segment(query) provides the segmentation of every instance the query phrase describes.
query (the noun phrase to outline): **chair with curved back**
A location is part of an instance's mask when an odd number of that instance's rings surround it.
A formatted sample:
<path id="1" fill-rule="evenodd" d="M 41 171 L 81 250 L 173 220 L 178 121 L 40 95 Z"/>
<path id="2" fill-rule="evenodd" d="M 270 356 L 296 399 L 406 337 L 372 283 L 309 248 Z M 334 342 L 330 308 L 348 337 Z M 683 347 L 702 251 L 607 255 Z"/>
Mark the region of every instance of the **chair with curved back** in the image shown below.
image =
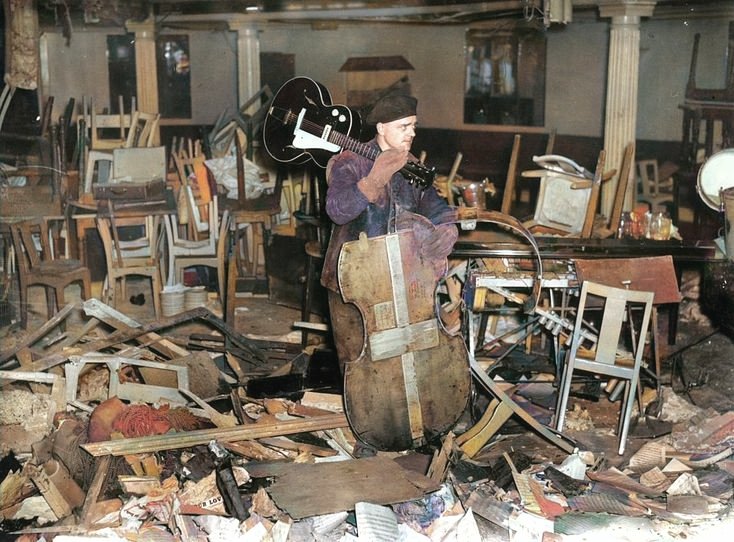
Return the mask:
<path id="1" fill-rule="evenodd" d="M 53 258 L 49 238 L 48 223 L 43 219 L 34 219 L 13 223 L 10 226 L 16 258 L 20 285 L 20 312 L 21 326 L 25 329 L 27 325 L 28 296 L 30 286 L 42 285 L 46 292 L 48 314 L 49 318 L 64 305 L 64 291 L 67 286 L 76 282 L 81 282 L 81 296 L 84 300 L 91 298 L 91 284 L 90 271 L 78 260 L 58 258 Z"/>

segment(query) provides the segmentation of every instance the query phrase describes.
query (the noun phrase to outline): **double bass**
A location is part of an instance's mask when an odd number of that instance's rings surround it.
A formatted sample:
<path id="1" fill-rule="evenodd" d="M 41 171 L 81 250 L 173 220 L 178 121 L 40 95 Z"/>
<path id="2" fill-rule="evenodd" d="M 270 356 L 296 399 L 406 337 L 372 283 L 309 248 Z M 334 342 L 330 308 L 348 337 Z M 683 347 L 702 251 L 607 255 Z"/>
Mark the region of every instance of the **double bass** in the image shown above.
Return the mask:
<path id="1" fill-rule="evenodd" d="M 396 451 L 419 447 L 443 435 L 453 427 L 467 406 L 472 384 L 467 351 L 462 336 L 448 333 L 437 316 L 436 303 L 436 287 L 447 270 L 447 259 L 423 258 L 419 245 L 434 226 L 424 217 L 416 215 L 414 220 L 425 222 L 419 227 L 367 239 L 364 232 L 358 240 L 345 243 L 342 247 L 338 262 L 339 285 L 344 301 L 354 303 L 361 312 L 365 339 L 360 357 L 344 364 L 344 407 L 350 425 L 357 438 L 380 450 Z"/>
<path id="2" fill-rule="evenodd" d="M 438 315 L 436 291 L 448 268 L 447 259 L 423 258 L 419 247 L 434 226 L 424 217 L 415 215 L 413 220 L 421 226 L 371 238 L 362 235 L 358 240 L 345 243 L 342 247 L 338 263 L 339 284 L 344 301 L 354 303 L 361 313 L 365 339 L 359 358 L 346 362 L 344 372 L 344 401 L 347 418 L 357 438 L 381 450 L 398 451 L 418 447 L 439 438 L 452 429 L 466 408 L 471 394 L 473 377 L 489 392 L 497 397 L 543 436 L 566 449 L 569 445 L 538 423 L 496 386 L 470 356 L 461 333 L 452 334 L 444 327 Z M 532 313 L 540 300 L 542 262 L 537 244 L 531 233 L 514 217 L 493 211 L 481 211 L 475 208 L 457 208 L 457 221 L 465 229 L 474 229 L 478 222 L 492 223 L 523 237 L 532 246 L 536 259 L 537 274 L 530 295 L 522 302 L 524 313 Z"/>

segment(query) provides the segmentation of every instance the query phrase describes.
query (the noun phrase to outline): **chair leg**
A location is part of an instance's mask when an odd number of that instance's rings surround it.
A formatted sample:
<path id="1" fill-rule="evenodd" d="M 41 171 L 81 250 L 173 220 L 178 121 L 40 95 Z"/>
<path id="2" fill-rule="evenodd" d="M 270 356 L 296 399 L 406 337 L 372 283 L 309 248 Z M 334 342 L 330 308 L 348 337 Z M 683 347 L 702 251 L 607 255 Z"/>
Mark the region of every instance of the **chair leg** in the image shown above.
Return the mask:
<path id="1" fill-rule="evenodd" d="M 225 304 L 224 302 L 225 280 L 225 262 L 220 260 L 217 265 L 217 281 L 218 279 L 217 287 L 217 291 L 223 309 Z"/>
<path id="2" fill-rule="evenodd" d="M 160 296 L 162 288 L 161 287 L 161 283 L 160 274 L 156 272 L 152 274 L 151 278 L 152 286 L 152 294 L 154 306 L 154 310 L 155 316 L 158 320 L 162 314 L 161 307 L 161 303 Z"/>
<path id="3" fill-rule="evenodd" d="M 307 257 L 307 273 L 305 281 L 303 301 L 301 313 L 301 317 L 302 321 L 306 322 L 310 321 L 310 317 L 313 293 L 313 288 L 312 283 L 314 278 L 315 272 L 313 258 L 310 256 Z M 306 328 L 301 331 L 302 337 L 302 347 L 306 346 L 308 342 L 308 332 Z"/>
<path id="4" fill-rule="evenodd" d="M 116 297 L 117 277 L 110 280 L 108 276 L 107 291 L 107 296 L 110 307 L 116 308 Z"/>
<path id="5" fill-rule="evenodd" d="M 639 378 L 638 374 L 634 374 L 629 383 L 629 385 L 625 395 L 625 402 L 623 406 L 624 409 L 622 415 L 622 429 L 619 435 L 619 447 L 618 451 L 619 455 L 623 455 L 626 447 L 626 442 L 629 430 L 630 421 L 632 413 L 632 408 L 636 395 L 635 391 L 637 388 Z"/>
<path id="6" fill-rule="evenodd" d="M 48 319 L 51 319 L 53 315 L 63 307 L 65 303 L 64 287 L 58 287 L 54 288 L 55 292 L 55 297 L 56 309 L 53 313 L 49 312 L 48 315 Z M 61 329 L 65 331 L 66 319 L 59 324 Z"/>
<path id="7" fill-rule="evenodd" d="M 28 313 L 28 305 L 27 307 L 28 291 L 27 286 L 21 285 L 19 289 L 19 301 L 20 319 L 21 329 L 27 329 Z"/>
<path id="8" fill-rule="evenodd" d="M 234 319 L 236 296 L 236 288 L 238 273 L 236 257 L 231 257 L 229 261 L 227 278 L 226 293 L 226 299 L 224 300 L 225 308 L 225 320 L 227 324 L 234 326 Z"/>
<path id="9" fill-rule="evenodd" d="M 573 371 L 573 367 L 571 362 L 565 364 L 563 371 L 563 375 L 558 390 L 558 397 L 556 411 L 556 431 L 562 431 L 565 419 L 565 413 L 567 406 L 570 390 Z"/>
<path id="10" fill-rule="evenodd" d="M 58 288 L 44 287 L 45 291 L 46 298 L 47 312 L 47 318 L 51 318 L 55 312 L 56 299 L 58 298 Z M 59 304 L 59 307 L 63 306 L 63 290 L 61 293 L 61 304 Z"/>
<path id="11" fill-rule="evenodd" d="M 81 296 L 83 300 L 87 300 L 91 299 L 91 279 L 88 277 L 84 277 L 82 280 Z"/>

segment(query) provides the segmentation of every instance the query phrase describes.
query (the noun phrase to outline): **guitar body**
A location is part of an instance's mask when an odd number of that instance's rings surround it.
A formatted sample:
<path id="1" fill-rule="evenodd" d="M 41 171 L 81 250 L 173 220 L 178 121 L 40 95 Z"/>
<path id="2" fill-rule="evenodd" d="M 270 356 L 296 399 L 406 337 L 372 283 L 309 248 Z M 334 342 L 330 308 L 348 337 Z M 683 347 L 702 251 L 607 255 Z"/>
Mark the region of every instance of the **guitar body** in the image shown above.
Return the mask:
<path id="1" fill-rule="evenodd" d="M 275 160 L 299 164 L 312 159 L 321 167 L 326 167 L 329 157 L 345 148 L 373 161 L 380 151 L 357 139 L 361 128 L 361 122 L 358 114 L 345 106 L 332 104 L 328 90 L 321 84 L 307 77 L 296 77 L 286 82 L 277 92 L 265 118 L 263 129 L 263 138 L 266 149 Z M 405 179 L 424 188 L 432 185 L 436 175 L 435 168 L 428 168 L 423 163 L 410 161 L 399 171 Z"/>
<path id="2" fill-rule="evenodd" d="M 361 313 L 365 329 L 365 343 L 360 357 L 345 364 L 344 387 L 345 411 L 352 430 L 363 441 L 381 450 L 399 451 L 418 447 L 444 434 L 452 428 L 467 406 L 471 389 L 471 377 L 468 352 L 461 336 L 448 334 L 436 315 L 435 290 L 446 269 L 446 261 L 423 261 L 413 230 L 407 230 L 374 238 L 363 238 L 343 244 L 338 265 L 340 287 L 344 301 L 356 304 Z"/>
<path id="3" fill-rule="evenodd" d="M 357 138 L 361 129 L 361 122 L 358 114 L 345 106 L 332 104 L 329 92 L 323 85 L 307 77 L 296 77 L 285 83 L 276 93 L 263 126 L 263 138 L 266 149 L 273 158 L 279 161 L 300 164 L 312 159 L 321 167 L 325 167 L 329 159 L 336 151 L 316 147 L 310 144 L 306 149 L 294 146 L 294 125 L 299 115 L 304 112 L 302 123 L 305 128 L 317 128 L 317 135 L 323 134 L 326 141 L 330 133 L 335 132 Z M 316 144 L 327 144 L 316 141 Z"/>

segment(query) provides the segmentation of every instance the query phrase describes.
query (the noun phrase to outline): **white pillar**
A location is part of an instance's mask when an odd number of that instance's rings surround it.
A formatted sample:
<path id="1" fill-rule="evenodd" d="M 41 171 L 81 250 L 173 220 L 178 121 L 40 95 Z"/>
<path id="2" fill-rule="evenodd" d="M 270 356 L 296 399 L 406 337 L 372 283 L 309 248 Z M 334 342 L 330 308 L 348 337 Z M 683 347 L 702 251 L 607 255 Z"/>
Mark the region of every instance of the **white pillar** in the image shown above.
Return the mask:
<path id="1" fill-rule="evenodd" d="M 237 61 L 238 83 L 238 109 L 260 90 L 260 46 L 257 27 L 249 21 L 239 21 L 235 19 L 229 23 L 230 29 L 237 31 Z M 246 112 L 250 114 L 255 113 L 261 104 L 257 103 L 251 105 Z"/>
<path id="2" fill-rule="evenodd" d="M 640 18 L 652 16 L 656 0 L 599 0 L 600 17 L 611 17 L 605 117 L 604 132 L 604 148 L 606 152 L 605 170 L 617 169 L 618 174 L 625 147 L 636 140 L 636 126 L 638 97 Z M 601 211 L 606 217 L 610 215 L 619 176 L 613 178 L 602 185 Z M 628 190 L 625 199 L 625 210 L 633 206 L 634 190 Z"/>

